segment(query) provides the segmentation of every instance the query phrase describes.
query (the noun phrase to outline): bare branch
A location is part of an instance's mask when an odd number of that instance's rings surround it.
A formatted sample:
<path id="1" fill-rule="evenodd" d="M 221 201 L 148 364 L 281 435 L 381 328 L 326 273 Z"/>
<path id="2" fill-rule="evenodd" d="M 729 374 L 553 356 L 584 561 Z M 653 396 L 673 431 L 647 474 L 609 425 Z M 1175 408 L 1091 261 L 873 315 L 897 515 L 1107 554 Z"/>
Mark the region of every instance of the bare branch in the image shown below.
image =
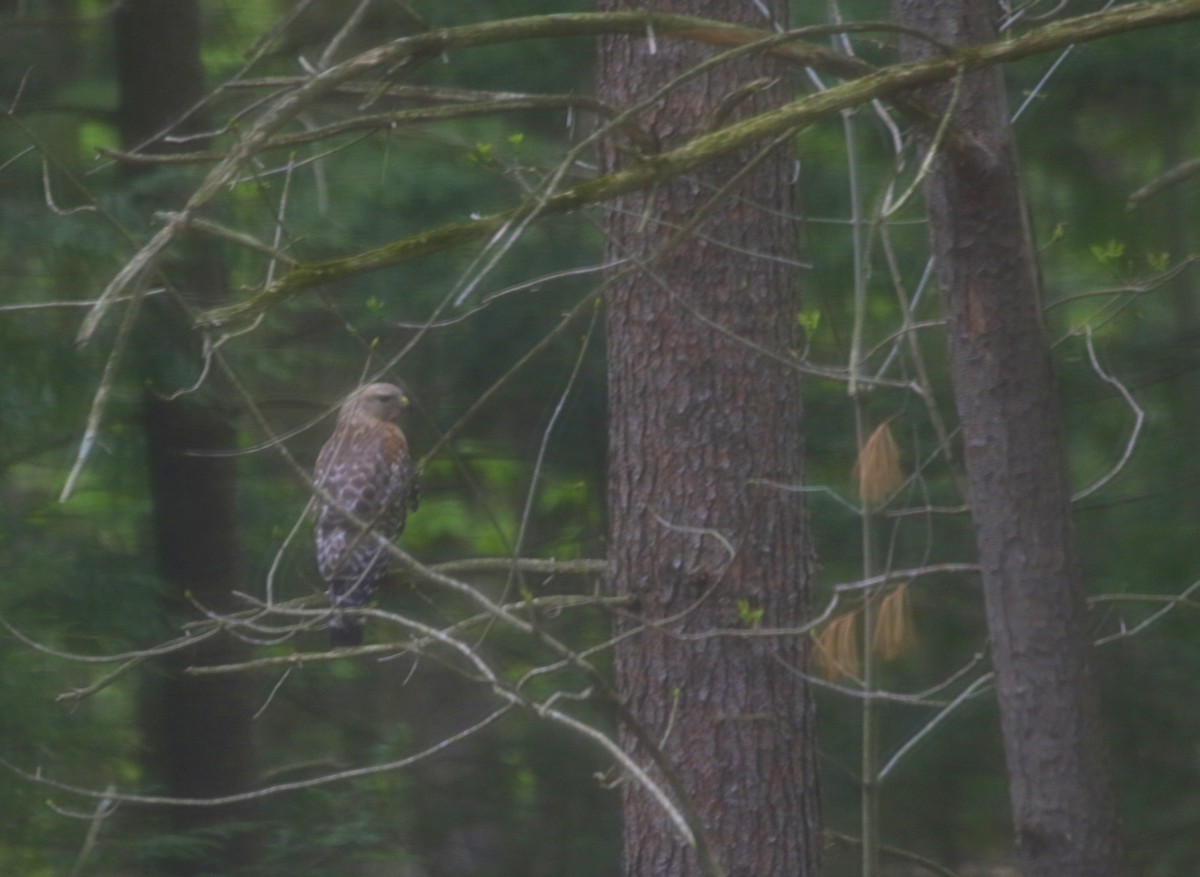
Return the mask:
<path id="1" fill-rule="evenodd" d="M 1145 419 L 1144 412 L 1127 388 L 1119 381 L 1104 371 L 1100 365 L 1093 344 L 1091 326 L 1085 326 L 1084 333 L 1085 341 L 1090 361 L 1095 372 L 1104 381 L 1115 387 L 1134 413 L 1135 421 L 1123 452 L 1120 458 L 1109 471 L 1090 485 L 1072 496 L 1072 501 L 1077 501 L 1086 497 L 1097 491 L 1114 478 L 1124 467 L 1133 453 Z"/>
<path id="2" fill-rule="evenodd" d="M 44 775 L 41 771 L 31 772 L 23 769 L 4 758 L 0 758 L 0 765 L 26 781 L 91 799 L 127 803 L 189 807 L 215 807 L 264 798 L 269 796 L 327 785 L 332 783 L 404 769 L 433 755 L 478 732 L 512 710 L 513 704 L 505 703 L 492 713 L 468 727 L 447 736 L 436 743 L 411 755 L 389 762 L 344 770 L 303 780 L 281 783 L 245 792 L 209 798 L 182 798 L 128 793 L 113 791 L 113 787 L 100 791 L 52 779 Z"/>
<path id="3" fill-rule="evenodd" d="M 89 818 L 90 824 L 83 844 L 67 877 L 79 877 L 83 872 L 88 860 L 94 852 L 101 828 L 105 819 L 109 817 L 116 810 L 112 797 L 116 787 L 110 785 L 106 790 L 106 796 L 99 799 L 93 812 Z"/>
<path id="4" fill-rule="evenodd" d="M 298 266 L 245 302 L 208 311 L 200 317 L 201 324 L 212 326 L 249 319 L 305 289 L 405 262 L 474 241 L 491 238 L 531 216 L 546 217 L 567 213 L 673 178 L 754 141 L 800 129 L 829 114 L 881 97 L 892 98 L 907 89 L 948 79 L 955 75 L 1131 30 L 1164 25 L 1200 17 L 1200 0 L 1170 0 L 1158 3 L 1135 3 L 1107 12 L 1063 20 L 1013 38 L 963 49 L 932 60 L 897 65 L 863 74 L 861 62 L 848 59 L 859 78 L 701 136 L 670 152 L 645 156 L 636 166 L 468 223 L 451 224 L 351 256 Z M 643 29 L 652 22 L 657 32 L 716 42 L 715 36 L 733 34 L 741 45 L 748 41 L 747 29 L 645 13 L 623 14 L 600 15 L 598 20 L 586 15 L 547 16 L 491 23 L 485 35 L 471 27 L 447 30 L 438 51 L 492 41 Z M 247 140 L 210 174 L 210 180 L 229 164 L 236 164 L 263 145 L 277 126 L 255 125 L 261 135 Z M 405 54 L 394 47 L 403 44 L 416 53 L 415 36 L 361 56 L 354 62 L 367 67 L 381 59 Z M 821 48 L 807 61 L 846 62 L 845 56 Z M 308 85 L 287 97 L 294 102 L 302 91 L 323 94 L 338 83 L 331 81 L 319 89 Z M 340 71 L 338 75 L 346 79 L 356 71 Z M 208 188 L 208 181 L 193 200 Z"/>
<path id="5" fill-rule="evenodd" d="M 278 249 L 279 243 L 267 244 L 246 233 L 231 229 L 211 221 L 196 217 L 189 220 L 189 228 L 236 244 L 250 250 L 261 253 L 290 267 L 299 264 L 298 260 Z M 157 213 L 156 217 L 166 220 L 172 219 L 175 214 L 167 212 Z"/>
<path id="6" fill-rule="evenodd" d="M 59 702 L 70 701 L 79 701 L 91 696 L 107 687 L 144 662 L 145 658 L 138 657 L 127 660 L 112 671 L 106 674 L 95 682 L 82 688 L 73 688 L 56 696 L 55 700 Z"/>
<path id="7" fill-rule="evenodd" d="M 1131 210 L 1170 187 L 1177 185 L 1200 173 L 1200 158 L 1193 158 L 1179 164 L 1165 172 L 1130 195 L 1127 202 L 1127 209 Z"/>
<path id="8" fill-rule="evenodd" d="M 71 208 L 60 208 L 54 201 L 50 177 L 49 162 L 43 158 L 42 165 L 43 188 L 46 205 L 57 216 L 65 217 L 82 213 L 97 212 L 97 207 L 93 204 L 86 204 Z"/>
<path id="9" fill-rule="evenodd" d="M 141 305 L 143 289 L 135 288 L 128 304 L 115 341 L 110 351 L 91 405 L 82 440 L 74 463 L 65 482 L 59 497 L 59 502 L 65 502 L 70 497 L 95 444 L 109 395 L 115 382 L 117 369 L 123 358 Z"/>
<path id="10" fill-rule="evenodd" d="M 1123 625 L 1121 630 L 1116 633 L 1097 639 L 1095 645 L 1104 645 L 1117 640 L 1134 636 L 1158 621 L 1173 609 L 1180 605 L 1188 605 L 1190 597 L 1200 589 L 1200 581 L 1196 581 L 1183 590 L 1177 597 L 1170 599 L 1163 607 L 1132 627 L 1127 629 Z"/>
<path id="11" fill-rule="evenodd" d="M 75 308 L 90 308 L 95 306 L 96 300 L 64 300 L 44 302 L 37 302 L 7 305 L 0 305 L 0 312 L 15 312 Z M 157 288 L 144 291 L 144 297 L 160 294 L 167 291 L 163 288 Z M 134 296 L 125 296 L 115 299 L 115 303 L 131 301 Z"/>
<path id="12" fill-rule="evenodd" d="M 978 694 L 981 688 L 993 679 L 995 673 L 989 672 L 978 677 L 938 713 L 923 727 L 896 751 L 878 773 L 878 778 L 881 782 L 895 767 L 905 755 L 934 730 L 965 702 Z"/>
<path id="13" fill-rule="evenodd" d="M 550 95 L 513 98 L 475 103 L 458 103 L 353 117 L 306 131 L 272 138 L 261 145 L 259 152 L 278 149 L 288 149 L 351 133 L 378 131 L 392 131 L 404 126 L 539 109 L 575 108 L 590 102 L 573 96 L 556 96 Z M 103 155 L 125 164 L 140 165 L 171 165 L 212 163 L 220 160 L 228 153 L 220 150 L 174 153 L 149 154 L 129 152 L 104 147 L 97 150 Z"/>

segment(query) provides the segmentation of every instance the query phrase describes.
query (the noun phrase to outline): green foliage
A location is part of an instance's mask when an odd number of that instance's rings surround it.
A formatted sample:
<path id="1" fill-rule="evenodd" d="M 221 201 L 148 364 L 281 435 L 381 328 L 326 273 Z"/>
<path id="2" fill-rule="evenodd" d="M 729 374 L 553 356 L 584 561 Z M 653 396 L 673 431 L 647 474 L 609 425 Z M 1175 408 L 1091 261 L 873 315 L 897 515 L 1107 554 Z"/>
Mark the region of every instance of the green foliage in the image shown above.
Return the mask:
<path id="1" fill-rule="evenodd" d="M 1124 257 L 1126 248 L 1124 244 L 1110 239 L 1106 244 L 1100 245 L 1094 244 L 1090 247 L 1090 251 L 1095 259 L 1102 265 L 1112 265 L 1120 260 Z"/>
<path id="2" fill-rule="evenodd" d="M 1163 251 L 1161 252 L 1150 252 L 1146 253 L 1145 258 L 1147 266 L 1154 272 L 1159 273 L 1166 271 L 1170 263 L 1170 256 L 1168 252 Z"/>
<path id="3" fill-rule="evenodd" d="M 737 609 L 739 621 L 743 624 L 749 627 L 756 627 L 760 624 L 766 610 L 760 606 L 755 606 L 751 601 L 740 597 L 737 601 Z"/>
<path id="4" fill-rule="evenodd" d="M 796 318 L 797 324 L 803 328 L 806 338 L 811 339 L 816 332 L 820 324 L 821 313 L 819 309 L 810 309 L 797 312 Z"/>

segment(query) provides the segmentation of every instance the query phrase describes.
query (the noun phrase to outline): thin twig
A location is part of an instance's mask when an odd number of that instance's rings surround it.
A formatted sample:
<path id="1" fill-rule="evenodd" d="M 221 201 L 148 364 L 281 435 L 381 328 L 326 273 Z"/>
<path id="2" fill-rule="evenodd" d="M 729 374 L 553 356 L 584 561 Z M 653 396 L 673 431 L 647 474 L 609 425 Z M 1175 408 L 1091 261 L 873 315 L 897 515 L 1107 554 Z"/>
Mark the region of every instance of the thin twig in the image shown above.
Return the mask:
<path id="1" fill-rule="evenodd" d="M 107 358 L 98 387 L 95 392 L 77 455 L 58 498 L 59 502 L 66 502 L 70 497 L 96 442 L 107 401 L 115 383 L 117 371 L 126 351 L 141 305 L 143 289 L 139 286 L 134 289 L 116 338 Z"/>
<path id="2" fill-rule="evenodd" d="M 91 696 L 112 684 L 146 660 L 145 658 L 137 657 L 126 661 L 91 684 L 82 688 L 73 688 L 56 696 L 56 702 L 73 701 L 79 701 Z"/>
<path id="3" fill-rule="evenodd" d="M 976 695 L 982 687 L 991 681 L 994 676 L 994 672 L 988 672 L 978 677 L 959 694 L 895 752 L 879 772 L 878 776 L 881 781 L 891 772 L 907 753 L 934 730 L 965 702 Z"/>
<path id="4" fill-rule="evenodd" d="M 513 709 L 513 704 L 505 703 L 487 716 L 466 728 L 445 737 L 436 743 L 411 755 L 388 762 L 344 770 L 303 780 L 281 783 L 245 792 L 207 798 L 193 798 L 135 794 L 109 790 L 101 791 L 52 779 L 40 771 L 31 772 L 23 769 L 6 759 L 0 757 L 0 765 L 26 781 L 56 789 L 86 798 L 124 803 L 204 808 L 224 806 L 263 798 L 278 794 L 324 786 L 332 783 L 390 772 L 406 768 L 444 750 L 488 726 Z"/>
<path id="5" fill-rule="evenodd" d="M 1168 613 L 1181 604 L 1187 604 L 1190 596 L 1200 590 L 1200 579 L 1187 587 L 1176 598 L 1171 600 L 1163 607 L 1129 629 L 1122 628 L 1119 632 L 1095 640 L 1095 645 L 1104 645 L 1122 639 L 1134 636 L 1158 621 Z"/>
<path id="6" fill-rule="evenodd" d="M 598 310 L 593 310 L 591 320 L 582 340 L 576 360 L 542 435 L 538 450 L 529 479 L 529 484 L 517 531 L 512 553 L 514 563 L 510 566 L 504 594 L 506 597 L 515 577 L 522 571 L 517 563 L 524 542 L 529 519 L 531 515 L 550 437 L 582 368 L 589 345 L 597 320 Z"/>
<path id="7" fill-rule="evenodd" d="M 317 69 L 325 69 L 329 67 L 333 58 L 346 40 L 363 19 L 372 0 L 362 0 L 345 20 L 341 27 L 331 39 L 319 58 L 317 64 Z"/>
<path id="8" fill-rule="evenodd" d="M 54 201 L 50 177 L 49 162 L 43 157 L 42 164 L 42 171 L 44 195 L 47 207 L 57 216 L 66 217 L 82 213 L 93 213 L 99 209 L 93 204 L 87 204 L 67 209 L 59 208 Z"/>
<path id="9" fill-rule="evenodd" d="M 115 787 L 111 785 L 106 790 L 105 795 L 97 801 L 84 842 L 71 869 L 68 873 L 68 877 L 79 877 L 95 849 L 104 820 L 110 816 L 116 809 L 112 796 L 115 791 Z"/>
<path id="10" fill-rule="evenodd" d="M 925 857 L 907 850 L 887 845 L 879 845 L 879 852 L 887 855 L 916 865 L 942 877 L 962 877 L 964 876 L 943 866 Z M 859 847 L 863 845 L 862 839 L 829 829 L 825 829 L 825 835 L 838 843 Z"/>
<path id="11" fill-rule="evenodd" d="M 1095 372 L 1104 381 L 1115 387 L 1135 415 L 1135 421 L 1123 452 L 1120 458 L 1109 471 L 1086 488 L 1073 495 L 1072 501 L 1078 501 L 1096 492 L 1114 478 L 1124 467 L 1133 453 L 1145 419 L 1145 414 L 1132 395 L 1122 383 L 1104 371 L 1099 363 L 1094 347 L 1091 326 L 1084 326 L 1084 337 L 1090 361 Z"/>

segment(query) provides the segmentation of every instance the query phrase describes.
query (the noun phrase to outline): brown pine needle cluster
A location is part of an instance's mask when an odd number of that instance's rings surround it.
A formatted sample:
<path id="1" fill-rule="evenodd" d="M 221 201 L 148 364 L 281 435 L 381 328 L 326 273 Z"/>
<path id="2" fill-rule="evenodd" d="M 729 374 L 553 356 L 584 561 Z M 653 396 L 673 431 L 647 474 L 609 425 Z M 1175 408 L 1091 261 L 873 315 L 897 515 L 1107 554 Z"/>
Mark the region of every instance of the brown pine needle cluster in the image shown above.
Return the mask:
<path id="1" fill-rule="evenodd" d="M 860 450 L 854 471 L 858 479 L 859 495 L 863 502 L 870 504 L 880 504 L 904 483 L 904 476 L 899 463 L 899 450 L 890 428 L 890 421 L 886 421 L 875 429 Z"/>
<path id="2" fill-rule="evenodd" d="M 910 582 L 905 582 L 883 598 L 879 605 L 872 645 L 876 654 L 886 660 L 891 660 L 909 651 L 914 647 L 916 639 L 908 593 Z"/>
<path id="3" fill-rule="evenodd" d="M 846 677 L 857 678 L 861 671 L 860 638 L 858 620 L 861 610 L 855 610 L 833 618 L 816 635 L 818 669 L 825 678 L 834 681 Z M 906 582 L 878 600 L 871 650 L 883 660 L 892 660 L 912 650 L 917 642 L 909 598 L 909 583 Z"/>
<path id="4" fill-rule="evenodd" d="M 831 680 L 837 680 L 843 677 L 858 677 L 861 667 L 857 618 L 860 612 L 856 610 L 832 619 L 816 636 L 818 665 L 822 675 Z"/>

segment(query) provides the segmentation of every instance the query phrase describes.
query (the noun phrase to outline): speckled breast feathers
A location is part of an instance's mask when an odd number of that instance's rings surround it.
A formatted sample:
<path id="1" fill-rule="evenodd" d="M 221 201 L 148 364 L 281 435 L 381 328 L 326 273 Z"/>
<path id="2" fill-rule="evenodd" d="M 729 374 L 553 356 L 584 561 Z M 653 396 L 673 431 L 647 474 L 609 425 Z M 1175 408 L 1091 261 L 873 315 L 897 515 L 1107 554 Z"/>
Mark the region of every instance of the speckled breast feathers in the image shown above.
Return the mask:
<path id="1" fill-rule="evenodd" d="M 316 547 L 319 570 L 329 586 L 331 600 L 335 607 L 355 608 L 368 604 L 386 568 L 386 544 L 404 528 L 407 513 L 416 503 L 416 482 L 406 437 L 394 421 L 408 402 L 401 390 L 391 384 L 371 384 L 357 391 L 343 406 L 334 432 L 321 450 L 314 471 L 317 493 Z M 342 619 L 335 618 L 331 625 L 335 630 Z"/>

